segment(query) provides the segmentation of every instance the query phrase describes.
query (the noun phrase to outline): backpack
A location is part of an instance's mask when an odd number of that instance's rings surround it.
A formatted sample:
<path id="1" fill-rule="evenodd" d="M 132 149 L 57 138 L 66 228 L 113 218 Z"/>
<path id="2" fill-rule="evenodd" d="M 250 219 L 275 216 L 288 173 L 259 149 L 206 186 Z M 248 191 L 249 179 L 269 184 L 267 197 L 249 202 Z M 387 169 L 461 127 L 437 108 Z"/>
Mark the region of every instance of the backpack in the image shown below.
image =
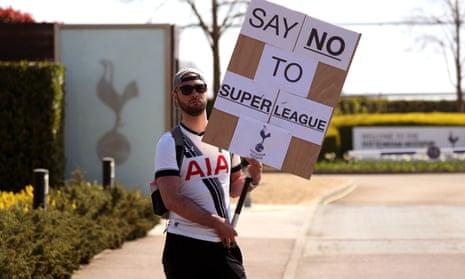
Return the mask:
<path id="1" fill-rule="evenodd" d="M 159 190 L 156 184 L 154 179 L 150 184 L 152 191 L 151 196 L 154 213 L 159 216 L 163 218 L 167 219 L 169 215 L 169 211 L 165 206 L 163 201 Z M 179 169 L 181 169 L 183 157 L 184 157 L 184 144 L 183 135 L 181 129 L 179 125 L 171 129 L 171 135 L 173 136 L 175 143 L 176 158 L 177 164 Z"/>

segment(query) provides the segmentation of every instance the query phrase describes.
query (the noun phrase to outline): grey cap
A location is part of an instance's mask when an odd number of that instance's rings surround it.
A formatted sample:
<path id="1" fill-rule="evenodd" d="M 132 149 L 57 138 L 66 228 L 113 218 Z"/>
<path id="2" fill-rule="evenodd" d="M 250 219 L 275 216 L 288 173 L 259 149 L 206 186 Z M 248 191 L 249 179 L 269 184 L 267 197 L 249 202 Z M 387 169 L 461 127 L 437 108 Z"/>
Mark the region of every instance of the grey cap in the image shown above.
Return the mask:
<path id="1" fill-rule="evenodd" d="M 182 83 L 189 80 L 201 80 L 205 83 L 205 79 L 202 73 L 199 71 L 195 69 L 191 68 L 184 68 L 177 72 L 173 80 L 173 89 L 175 89 Z M 185 78 L 183 77 L 187 74 L 194 74 L 187 78 Z"/>

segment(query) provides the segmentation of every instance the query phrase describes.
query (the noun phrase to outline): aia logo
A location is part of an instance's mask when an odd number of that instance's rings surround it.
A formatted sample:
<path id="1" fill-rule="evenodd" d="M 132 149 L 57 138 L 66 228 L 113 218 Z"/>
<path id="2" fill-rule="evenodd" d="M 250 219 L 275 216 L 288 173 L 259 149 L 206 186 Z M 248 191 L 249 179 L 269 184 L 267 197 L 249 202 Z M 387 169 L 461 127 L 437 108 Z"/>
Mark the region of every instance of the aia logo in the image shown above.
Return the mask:
<path id="1" fill-rule="evenodd" d="M 229 173 L 229 166 L 227 158 L 222 154 L 217 156 L 216 162 L 212 162 L 210 157 L 197 158 L 188 162 L 186 176 L 185 180 L 188 181 L 192 178 L 198 176 L 196 177 L 203 178 L 213 176 L 217 176 L 222 173 L 220 172 Z"/>

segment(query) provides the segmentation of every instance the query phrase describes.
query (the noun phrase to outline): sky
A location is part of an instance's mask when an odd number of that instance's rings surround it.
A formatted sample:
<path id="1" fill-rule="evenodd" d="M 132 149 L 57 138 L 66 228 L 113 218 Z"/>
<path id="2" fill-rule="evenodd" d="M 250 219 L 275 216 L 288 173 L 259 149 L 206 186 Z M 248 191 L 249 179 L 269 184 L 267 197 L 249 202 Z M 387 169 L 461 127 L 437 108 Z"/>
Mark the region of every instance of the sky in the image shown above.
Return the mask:
<path id="1" fill-rule="evenodd" d="M 451 93 L 450 98 L 454 98 L 454 87 L 449 76 L 445 59 L 439 48 L 429 45 L 422 47 L 418 40 L 425 32 L 435 31 L 433 27 L 420 27 L 414 28 L 405 26 L 383 25 L 370 23 L 395 22 L 404 20 L 412 16 L 415 10 L 421 8 L 426 11 L 438 11 L 437 1 L 427 0 L 350 0 L 268 0 L 275 3 L 319 19 L 362 34 L 360 42 L 357 49 L 343 89 L 345 95 L 386 95 L 394 94 L 408 98 L 413 94 L 423 93 L 424 98 L 433 99 L 445 98 L 441 93 Z M 187 4 L 177 0 L 9 0 L 0 0 L 0 7 L 11 7 L 31 14 L 37 22 L 58 22 L 66 24 L 125 24 L 168 23 L 181 26 L 196 22 Z M 179 60 L 192 62 L 205 73 L 207 78 L 212 76 L 212 65 L 211 52 L 204 34 L 198 29 L 185 29 L 180 33 L 179 52 Z M 223 73 L 226 68 L 239 32 L 239 28 L 233 28 L 224 34 L 221 44 L 221 61 Z"/>

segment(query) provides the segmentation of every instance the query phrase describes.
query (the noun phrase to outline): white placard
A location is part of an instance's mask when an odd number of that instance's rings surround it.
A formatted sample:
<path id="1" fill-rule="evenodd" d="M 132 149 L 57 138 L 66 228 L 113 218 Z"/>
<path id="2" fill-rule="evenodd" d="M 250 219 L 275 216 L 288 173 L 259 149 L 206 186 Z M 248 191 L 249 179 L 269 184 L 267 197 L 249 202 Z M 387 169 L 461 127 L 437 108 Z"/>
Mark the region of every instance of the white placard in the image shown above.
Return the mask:
<path id="1" fill-rule="evenodd" d="M 251 0 L 236 46 L 230 61 L 229 70 L 234 72 L 226 72 L 213 108 L 233 116 L 222 119 L 211 119 L 204 140 L 212 145 L 216 144 L 245 157 L 253 157 L 266 164 L 308 178 L 313 170 L 312 166 L 315 162 L 332 116 L 333 107 L 326 104 L 334 104 L 339 95 L 359 39 L 361 34 L 355 33 L 263 0 Z M 259 153 L 255 148 L 266 147 L 266 154 Z M 258 144 L 261 140 L 260 136 L 264 136 L 265 147 Z M 299 165 L 297 160 L 310 159 Z M 266 137 L 270 133 L 279 136 Z M 301 145 L 300 140 L 306 142 Z"/>
<path id="2" fill-rule="evenodd" d="M 264 122 L 267 122 L 273 108 L 273 104 L 275 101 L 278 90 L 276 89 L 273 90 L 261 88 L 254 81 L 231 72 L 226 72 L 223 82 L 218 92 L 214 107 L 218 109 L 238 117 L 246 116 L 251 117 Z"/>
<path id="3" fill-rule="evenodd" d="M 269 45 L 265 45 L 254 80 L 263 84 L 274 83 L 278 87 L 292 93 L 299 95 L 306 98 L 313 80 L 318 63 L 315 59 L 308 57 L 302 57 L 291 52 L 280 49 Z"/>
<path id="4" fill-rule="evenodd" d="M 250 2 L 248 11 L 240 32 L 242 34 L 259 40 L 271 45 L 290 51 L 292 51 L 299 35 L 300 30 L 304 21 L 305 15 L 301 13 L 264 1 L 255 0 Z"/>
<path id="5" fill-rule="evenodd" d="M 312 57 L 322 62 L 341 69 L 345 71 L 348 70 L 349 65 L 356 47 L 359 36 L 358 33 L 342 28 L 308 16 L 306 16 L 304 25 L 298 39 L 296 47 L 294 51 L 295 52 L 305 57 Z"/>
<path id="6" fill-rule="evenodd" d="M 236 127 L 236 131 L 239 131 L 236 137 L 233 138 L 229 148 L 231 152 L 247 157 L 252 158 L 278 169 L 281 169 L 291 138 L 291 136 L 287 130 L 246 117 L 240 118 Z"/>
<path id="7" fill-rule="evenodd" d="M 291 134 L 302 139 L 321 145 L 325 134 L 329 124 L 332 113 L 332 107 L 303 98 L 299 96 L 284 92 L 280 92 L 272 116 L 270 123 L 277 126 L 282 127 L 290 131 Z"/>

